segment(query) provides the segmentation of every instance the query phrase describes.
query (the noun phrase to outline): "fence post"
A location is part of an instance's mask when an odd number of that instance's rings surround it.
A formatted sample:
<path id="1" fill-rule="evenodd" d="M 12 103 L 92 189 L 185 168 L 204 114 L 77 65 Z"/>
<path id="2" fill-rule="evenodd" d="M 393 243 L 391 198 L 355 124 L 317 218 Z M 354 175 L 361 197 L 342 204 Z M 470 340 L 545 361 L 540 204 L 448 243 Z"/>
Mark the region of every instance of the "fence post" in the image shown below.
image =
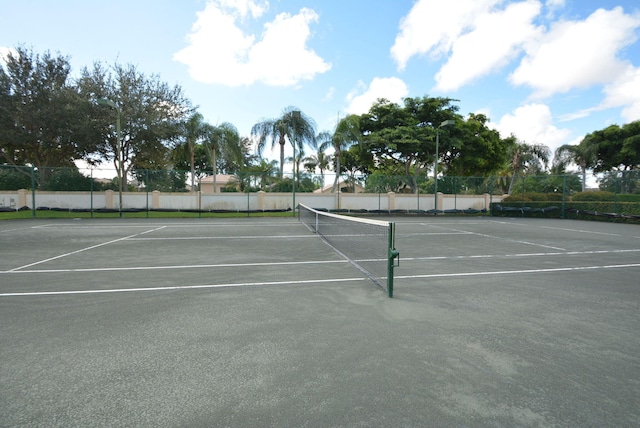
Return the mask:
<path id="1" fill-rule="evenodd" d="M 146 199 L 146 218 L 149 218 L 149 170 L 145 170 L 145 179 Z"/>
<path id="2" fill-rule="evenodd" d="M 526 176 L 522 175 L 522 193 L 521 212 L 521 217 L 524 217 L 524 213 L 525 195 L 525 177 Z"/>
<path id="3" fill-rule="evenodd" d="M 93 166 L 90 170 L 90 218 L 94 218 L 93 201 L 93 196 L 94 192 L 93 183 L 94 182 L 93 177 Z"/>
<path id="4" fill-rule="evenodd" d="M 566 192 L 566 175 L 567 174 L 563 175 L 562 198 L 562 202 L 561 219 L 565 219 L 565 212 Z"/>
<path id="5" fill-rule="evenodd" d="M 36 198 L 35 171 L 35 167 L 31 165 L 31 180 L 32 200 L 32 218 L 36 218 Z"/>
<path id="6" fill-rule="evenodd" d="M 618 214 L 617 213 L 617 203 L 618 185 L 618 180 L 617 173 L 614 182 L 614 213 Z M 615 221 L 615 216 L 614 219 L 613 221 Z"/>

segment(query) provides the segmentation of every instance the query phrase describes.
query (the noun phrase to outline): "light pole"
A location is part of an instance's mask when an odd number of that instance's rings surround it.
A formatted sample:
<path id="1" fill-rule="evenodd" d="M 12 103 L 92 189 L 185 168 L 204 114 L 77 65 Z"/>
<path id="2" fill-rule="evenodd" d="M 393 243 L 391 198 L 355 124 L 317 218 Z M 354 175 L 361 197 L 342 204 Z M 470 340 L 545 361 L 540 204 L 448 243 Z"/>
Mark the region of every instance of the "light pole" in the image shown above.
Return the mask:
<path id="1" fill-rule="evenodd" d="M 441 127 L 451 125 L 455 123 L 454 120 L 444 120 L 436 129 L 436 147 L 434 169 L 434 215 L 437 215 L 438 206 L 437 205 L 438 182 L 437 181 L 438 168 L 439 150 L 439 131 Z"/>
<path id="2" fill-rule="evenodd" d="M 114 109 L 117 113 L 116 128 L 116 133 L 117 143 L 116 147 L 117 167 L 117 173 L 119 185 L 119 212 L 121 219 L 123 216 L 122 208 L 123 198 L 123 154 L 121 138 L 121 110 L 116 103 L 107 99 L 101 98 L 96 100 L 99 105 L 104 105 Z"/>
<path id="3" fill-rule="evenodd" d="M 292 116 L 293 133 L 293 175 L 294 173 L 293 180 L 293 216 L 296 216 L 296 204 L 295 200 L 296 188 L 296 181 L 297 175 L 296 168 L 297 164 L 296 153 L 296 128 L 301 116 L 301 112 L 296 110 L 291 112 Z"/>

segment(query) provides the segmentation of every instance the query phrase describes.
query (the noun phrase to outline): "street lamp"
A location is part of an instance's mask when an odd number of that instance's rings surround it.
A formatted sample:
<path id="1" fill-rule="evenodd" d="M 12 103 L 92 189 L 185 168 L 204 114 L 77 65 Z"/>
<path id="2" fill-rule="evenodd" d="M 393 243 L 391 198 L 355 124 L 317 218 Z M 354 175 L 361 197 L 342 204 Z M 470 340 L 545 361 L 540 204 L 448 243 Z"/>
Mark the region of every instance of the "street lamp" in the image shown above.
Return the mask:
<path id="1" fill-rule="evenodd" d="M 291 112 L 292 116 L 293 134 L 293 175 L 294 173 L 293 180 L 293 216 L 296 216 L 296 204 L 295 200 L 296 188 L 296 179 L 297 175 L 296 168 L 297 164 L 296 153 L 296 129 L 297 125 L 300 120 L 301 116 L 301 112 L 296 110 Z"/>
<path id="2" fill-rule="evenodd" d="M 99 98 L 96 103 L 112 108 L 117 111 L 116 132 L 117 143 L 116 147 L 117 167 L 117 173 L 119 184 L 119 212 L 121 219 L 123 216 L 122 208 L 123 200 L 123 154 L 121 138 L 121 110 L 117 104 L 109 99 Z"/>
<path id="3" fill-rule="evenodd" d="M 452 125 L 456 122 L 453 120 L 444 120 L 436 129 L 436 150 L 435 154 L 434 175 L 434 183 L 435 187 L 434 194 L 434 215 L 437 215 L 438 206 L 437 205 L 437 197 L 438 187 L 437 176 L 438 170 L 439 148 L 439 131 L 441 127 L 446 126 Z"/>

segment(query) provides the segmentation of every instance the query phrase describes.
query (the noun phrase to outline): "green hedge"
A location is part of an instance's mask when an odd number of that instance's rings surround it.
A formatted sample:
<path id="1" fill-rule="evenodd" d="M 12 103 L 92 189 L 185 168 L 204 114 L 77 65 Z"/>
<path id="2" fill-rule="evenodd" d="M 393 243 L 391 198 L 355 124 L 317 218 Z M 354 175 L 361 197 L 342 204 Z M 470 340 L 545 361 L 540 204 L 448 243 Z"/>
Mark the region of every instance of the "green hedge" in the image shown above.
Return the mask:
<path id="1" fill-rule="evenodd" d="M 503 199 L 503 202 L 507 203 L 530 202 L 562 202 L 563 198 L 562 193 L 548 193 L 528 192 L 524 194 L 524 199 L 522 194 L 517 194 L 511 195 Z"/>

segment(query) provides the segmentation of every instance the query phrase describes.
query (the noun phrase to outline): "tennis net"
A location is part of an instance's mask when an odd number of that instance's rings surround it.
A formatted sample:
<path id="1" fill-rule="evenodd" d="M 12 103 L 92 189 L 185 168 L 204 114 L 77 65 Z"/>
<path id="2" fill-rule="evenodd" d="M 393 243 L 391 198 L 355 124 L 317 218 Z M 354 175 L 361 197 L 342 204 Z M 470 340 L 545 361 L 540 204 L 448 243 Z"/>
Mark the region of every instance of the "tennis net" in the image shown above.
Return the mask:
<path id="1" fill-rule="evenodd" d="M 355 218 L 316 210 L 300 203 L 298 207 L 299 221 L 312 231 L 317 234 L 331 247 L 360 270 L 388 293 L 389 297 L 393 297 L 393 281 L 394 259 L 398 257 L 394 241 L 395 223 L 367 219 Z"/>

